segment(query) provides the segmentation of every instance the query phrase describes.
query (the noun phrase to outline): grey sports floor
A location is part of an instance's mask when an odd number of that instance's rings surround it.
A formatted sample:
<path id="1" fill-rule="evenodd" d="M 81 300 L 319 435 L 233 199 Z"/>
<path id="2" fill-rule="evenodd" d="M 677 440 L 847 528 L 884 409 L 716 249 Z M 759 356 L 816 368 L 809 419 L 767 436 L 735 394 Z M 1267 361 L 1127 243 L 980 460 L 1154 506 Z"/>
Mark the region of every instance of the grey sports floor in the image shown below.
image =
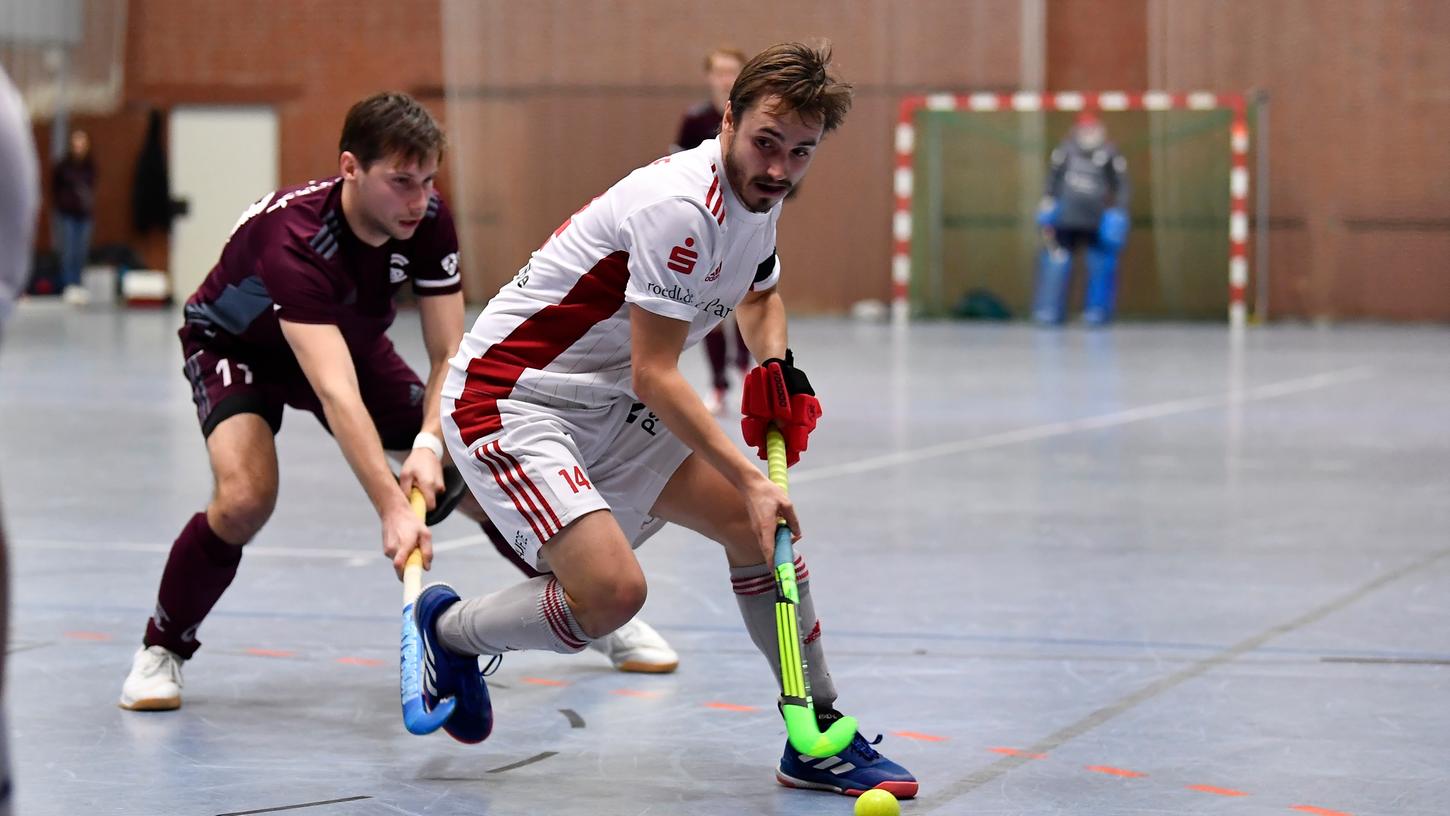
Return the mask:
<path id="1" fill-rule="evenodd" d="M 1450 335 L 1444 328 L 1257 328 L 1236 344 L 1223 326 L 1128 325 L 1101 332 L 955 324 L 919 325 L 900 338 L 884 325 L 799 320 L 792 343 L 822 396 L 826 415 L 793 479 L 814 586 L 844 708 L 922 781 L 905 814 L 1149 814 L 1445 816 L 1450 803 Z M 249 549 L 236 582 L 201 631 L 205 647 L 187 667 L 184 708 L 174 713 L 125 713 L 114 702 L 151 605 L 169 541 L 208 497 L 209 476 L 175 340 L 176 313 L 70 309 L 28 302 L 10 327 L 0 364 L 0 480 L 13 548 L 13 610 L 7 696 L 19 815 L 46 814 L 849 814 L 852 799 L 777 787 L 771 772 L 784 744 L 766 664 L 747 641 L 714 544 L 668 529 L 641 551 L 652 591 L 644 613 L 683 655 L 674 676 L 619 675 L 598 655 L 511 654 L 491 681 L 498 725 L 491 740 L 473 747 L 402 731 L 396 685 L 399 586 L 380 554 L 376 521 L 335 446 L 308 415 L 289 411 L 281 436 L 282 496 L 274 519 Z M 464 519 L 436 529 L 441 552 L 433 575 L 474 594 L 515 578 Z M 404 313 L 393 334 L 410 360 L 421 356 L 415 316 Z M 688 353 L 689 374 L 703 384 L 703 354 Z"/>

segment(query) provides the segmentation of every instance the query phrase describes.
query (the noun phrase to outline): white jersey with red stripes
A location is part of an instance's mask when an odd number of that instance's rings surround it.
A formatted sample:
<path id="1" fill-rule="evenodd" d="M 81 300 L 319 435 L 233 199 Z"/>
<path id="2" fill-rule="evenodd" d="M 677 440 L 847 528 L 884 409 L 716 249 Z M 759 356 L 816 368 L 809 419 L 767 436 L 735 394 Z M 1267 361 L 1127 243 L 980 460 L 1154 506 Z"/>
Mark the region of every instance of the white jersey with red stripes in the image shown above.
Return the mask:
<path id="1" fill-rule="evenodd" d="M 735 309 L 749 290 L 774 287 L 780 274 L 774 245 L 780 204 L 765 213 L 752 213 L 740 202 L 726 181 L 719 140 L 713 139 L 634 171 L 563 223 L 512 280 L 495 295 L 461 343 L 443 393 L 456 401 L 452 415 L 467 446 L 501 429 L 498 400 L 513 399 L 560 408 L 595 408 L 635 397 L 632 391 L 629 307 L 631 303 L 656 314 L 691 323 L 685 347 L 696 344 Z"/>

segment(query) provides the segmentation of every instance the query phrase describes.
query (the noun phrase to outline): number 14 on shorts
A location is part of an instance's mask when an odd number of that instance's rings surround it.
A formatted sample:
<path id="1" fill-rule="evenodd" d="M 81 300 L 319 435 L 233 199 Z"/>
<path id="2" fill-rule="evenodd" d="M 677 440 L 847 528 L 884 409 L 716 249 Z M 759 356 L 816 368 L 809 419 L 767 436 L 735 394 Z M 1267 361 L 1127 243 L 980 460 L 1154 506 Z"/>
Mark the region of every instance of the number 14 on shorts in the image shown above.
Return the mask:
<path id="1" fill-rule="evenodd" d="M 570 487 L 574 494 L 578 494 L 583 490 L 592 490 L 593 488 L 582 469 L 578 466 L 573 466 L 572 477 L 569 470 L 565 468 L 561 468 L 558 473 Z"/>

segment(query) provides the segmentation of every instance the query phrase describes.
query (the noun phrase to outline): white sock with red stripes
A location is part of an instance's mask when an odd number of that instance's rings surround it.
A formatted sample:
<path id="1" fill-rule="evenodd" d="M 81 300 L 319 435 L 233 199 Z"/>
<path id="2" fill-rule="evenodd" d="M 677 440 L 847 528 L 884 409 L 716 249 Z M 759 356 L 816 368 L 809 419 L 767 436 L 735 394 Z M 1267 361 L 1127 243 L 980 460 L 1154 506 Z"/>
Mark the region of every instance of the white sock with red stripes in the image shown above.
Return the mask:
<path id="1" fill-rule="evenodd" d="M 517 650 L 546 650 L 563 653 L 579 653 L 591 639 L 582 630 L 567 602 L 564 591 L 554 575 L 543 575 L 483 597 L 459 601 L 439 616 L 437 627 L 439 641 L 452 652 L 473 655 L 494 655 Z"/>
<path id="2" fill-rule="evenodd" d="M 781 672 L 775 613 L 775 582 L 773 569 L 770 563 L 730 569 L 731 582 L 742 616 L 752 640 L 768 661 L 779 685 Z M 832 707 L 838 696 L 825 659 L 820 627 L 810 595 L 808 570 L 802 557 L 797 555 L 795 565 L 799 600 L 798 613 L 812 698 L 818 710 Z"/>

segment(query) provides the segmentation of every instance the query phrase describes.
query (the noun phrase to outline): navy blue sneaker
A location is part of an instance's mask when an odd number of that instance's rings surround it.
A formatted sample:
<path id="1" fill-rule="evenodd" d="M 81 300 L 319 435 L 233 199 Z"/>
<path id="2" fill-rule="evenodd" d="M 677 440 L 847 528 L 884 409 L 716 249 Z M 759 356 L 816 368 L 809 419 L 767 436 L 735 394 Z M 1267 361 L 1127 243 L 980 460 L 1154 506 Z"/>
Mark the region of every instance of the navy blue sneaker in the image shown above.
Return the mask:
<path id="1" fill-rule="evenodd" d="M 436 638 L 436 625 L 441 614 L 461 598 L 447 583 L 433 583 L 423 589 L 414 603 L 415 623 L 420 634 L 424 666 L 422 690 L 425 704 L 431 710 L 443 699 L 451 696 L 456 699 L 456 708 L 442 728 L 458 742 L 473 744 L 481 742 L 491 734 L 493 717 L 490 699 L 476 657 L 457 654 L 444 647 Z"/>
<path id="2" fill-rule="evenodd" d="M 881 743 L 881 736 L 868 743 L 858 731 L 852 741 L 840 754 L 826 758 L 818 758 L 796 752 L 787 741 L 782 759 L 776 773 L 777 781 L 787 787 L 830 791 L 850 796 L 859 796 L 869 790 L 883 789 L 898 799 L 915 798 L 919 785 L 915 777 L 900 765 L 881 755 L 872 746 Z M 823 728 L 840 715 L 830 710 L 818 713 Z"/>

